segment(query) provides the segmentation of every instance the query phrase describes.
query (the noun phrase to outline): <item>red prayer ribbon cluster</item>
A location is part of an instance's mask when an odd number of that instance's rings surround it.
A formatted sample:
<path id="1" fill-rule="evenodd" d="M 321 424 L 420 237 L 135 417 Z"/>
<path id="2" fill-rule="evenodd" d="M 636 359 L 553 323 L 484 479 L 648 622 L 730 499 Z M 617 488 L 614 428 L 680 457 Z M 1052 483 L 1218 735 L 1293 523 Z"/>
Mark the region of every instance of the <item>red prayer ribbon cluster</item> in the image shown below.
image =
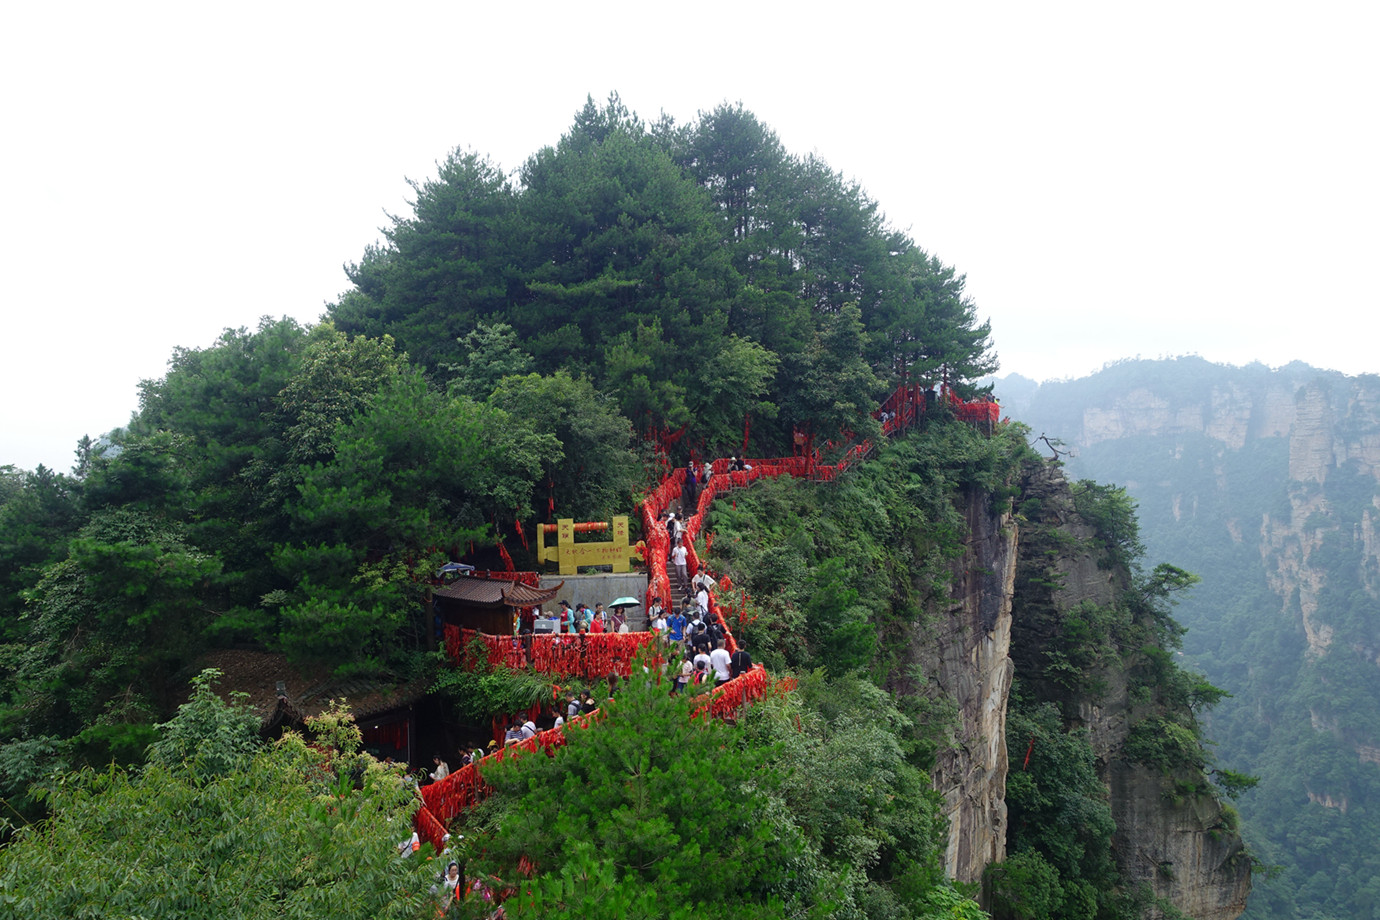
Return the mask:
<path id="1" fill-rule="evenodd" d="M 520 638 L 482 634 L 447 624 L 444 631 L 445 648 L 452 661 L 465 668 L 479 664 L 469 657 L 472 639 L 481 639 L 488 664 L 522 668 L 529 664 L 541 673 L 599 679 L 612 672 L 626 679 L 637 651 L 657 640 L 654 633 L 619 633 L 530 636 L 530 658 Z M 687 570 L 693 577 L 701 568 L 694 544 L 709 506 L 720 494 L 765 478 L 787 475 L 827 482 L 871 453 L 870 440 L 852 445 L 836 464 L 821 464 L 818 450 L 804 451 L 803 445 L 813 440 L 798 436 L 800 454 L 787 458 L 747 460 L 751 469 L 729 472 L 727 459 L 713 460 L 711 481 L 701 484 L 695 510 L 682 520 L 687 538 Z M 466 765 L 421 790 L 422 803 L 413 822 L 419 836 L 441 851 L 446 824 L 489 792 L 479 773 L 479 763 L 543 751 L 550 757 L 567 741 L 562 729 L 550 729 L 530 739 L 501 748 L 480 761 Z M 667 564 L 671 542 L 661 514 L 682 497 L 685 469 L 672 470 L 640 504 L 649 577 L 646 602 L 657 596 L 672 603 Z M 746 672 L 711 691 L 709 698 L 693 715 L 733 721 L 744 706 L 769 694 L 794 690 L 794 680 L 773 681 L 759 663 Z M 908 429 L 925 411 L 927 395 L 919 384 L 900 385 L 873 415 L 887 414 L 882 426 L 886 436 Z M 990 401 L 965 402 L 949 391 L 944 394 L 958 419 L 973 424 L 995 424 L 999 418 L 999 405 Z M 738 646 L 716 597 L 710 595 L 710 615 L 724 628 L 727 650 L 733 654 Z M 538 573 L 509 571 L 483 573 L 488 577 L 516 581 L 538 587 Z M 598 710 L 569 722 L 567 728 L 579 728 L 602 716 Z M 683 431 L 657 438 L 660 452 L 680 438 Z M 509 568 L 512 564 L 500 543 L 500 552 Z"/>

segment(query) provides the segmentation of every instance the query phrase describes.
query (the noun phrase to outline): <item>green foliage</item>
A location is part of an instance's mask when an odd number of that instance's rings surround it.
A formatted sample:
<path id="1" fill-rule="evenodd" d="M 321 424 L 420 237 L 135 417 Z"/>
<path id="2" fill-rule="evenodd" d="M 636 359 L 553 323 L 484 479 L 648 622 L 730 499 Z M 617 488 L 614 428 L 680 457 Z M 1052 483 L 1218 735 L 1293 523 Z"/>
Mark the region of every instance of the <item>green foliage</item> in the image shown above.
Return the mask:
<path id="1" fill-rule="evenodd" d="M 564 137 L 527 158 L 515 187 L 495 164 L 473 153 L 456 151 L 439 164 L 436 178 L 412 185 L 418 193 L 410 216 L 394 218 L 382 244 L 347 269 L 355 286 L 329 312 L 342 331 L 374 337 L 390 334 L 418 362 L 480 401 L 503 375 L 528 373 L 527 355 L 544 375 L 562 369 L 608 393 L 639 432 L 691 425 L 686 445 L 714 450 L 734 441 L 749 414 L 768 455 L 786 452 L 793 427 L 814 428 L 828 439 L 842 428 L 867 434 L 876 392 L 904 378 L 946 380 L 961 390 L 994 367 L 987 324 L 978 322 L 962 276 L 886 225 L 877 202 L 815 156 L 788 156 L 772 132 L 741 106 L 720 106 L 690 125 L 645 124 L 614 94 L 602 106 L 589 99 Z"/>
<path id="2" fill-rule="evenodd" d="M 581 520 L 608 520 L 613 514 L 626 513 L 638 470 L 636 458 L 629 448 L 633 429 L 610 399 L 596 390 L 587 378 L 574 379 L 567 371 L 559 370 L 549 375 L 505 376 L 492 391 L 488 404 L 506 413 L 515 422 L 553 441 L 554 449 L 539 454 L 542 476 L 556 502 L 558 516 Z"/>
<path id="3" fill-rule="evenodd" d="M 160 738 L 148 748 L 148 762 L 171 771 L 185 768 L 198 783 L 226 775 L 244 767 L 259 745 L 259 717 L 245 701 L 247 695 L 242 693 L 234 703 L 225 703 L 212 689 L 222 675 L 217 669 L 207 669 L 192 680 L 193 692 L 190 700 L 180 706 L 175 718 L 157 726 Z"/>
<path id="4" fill-rule="evenodd" d="M 1131 727 L 1122 752 L 1128 759 L 1169 772 L 1184 767 L 1203 767 L 1202 741 L 1193 727 L 1162 717 L 1153 717 L 1142 720 Z"/>
<path id="5" fill-rule="evenodd" d="M 761 701 L 749 711 L 743 722 L 749 744 L 770 748 L 773 765 L 785 775 L 775 794 L 804 835 L 809 857 L 801 862 L 798 872 L 812 871 L 822 882 L 835 875 L 840 881 L 833 917 L 924 917 L 941 904 L 962 909 L 962 905 L 938 893 L 946 889 L 942 862 L 947 826 L 940 812 L 940 801 L 918 761 L 916 742 L 926 731 L 903 714 L 890 696 L 866 680 L 855 676 L 831 679 L 821 671 L 802 677 L 798 690 L 782 699 Z"/>
<path id="6" fill-rule="evenodd" d="M 949 594 L 954 562 L 968 537 L 967 505 L 975 495 L 1007 489 L 1026 450 L 1019 433 L 1002 430 L 989 439 L 958 422 L 936 423 L 883 446 L 878 456 L 825 489 L 785 478 L 761 483 L 714 504 L 707 528 L 715 533 L 711 566 L 728 574 L 736 587 L 750 597 L 750 613 L 730 622 L 736 633 L 769 667 L 825 668 L 835 675 L 866 666 L 881 680 L 907 680 L 898 658 L 904 635 L 926 604 L 939 602 Z"/>
<path id="7" fill-rule="evenodd" d="M 553 695 L 553 684 L 549 678 L 531 671 L 519 671 L 501 665 L 469 668 L 444 667 L 439 669 L 433 688 L 447 699 L 457 716 L 469 724 L 486 725 L 492 717 L 525 711 L 535 704 L 551 702 Z M 487 664 L 483 648 L 478 646 L 472 650 L 474 660 Z"/>
<path id="8" fill-rule="evenodd" d="M 1145 549 L 1139 538 L 1139 526 L 1136 515 L 1136 505 L 1124 488 L 1082 480 L 1073 489 L 1076 510 L 1081 517 L 1094 528 L 1101 539 L 1100 545 L 1105 551 L 1099 563 L 1102 567 L 1132 569 L 1144 555 Z"/>
<path id="9" fill-rule="evenodd" d="M 454 374 L 448 384 L 451 395 L 465 395 L 476 401 L 486 399 L 502 379 L 509 376 L 524 376 L 532 371 L 533 359 L 519 347 L 517 335 L 510 325 L 500 322 L 489 324 L 480 322 L 459 341 L 465 355 L 465 362 L 460 365 L 444 365 L 444 369 Z"/>
<path id="10" fill-rule="evenodd" d="M 518 871 L 518 858 L 527 856 L 537 868 L 532 884 L 546 903 L 560 899 L 566 912 L 573 897 L 596 917 L 615 917 L 614 906 L 625 901 L 617 893 L 635 884 L 654 894 L 659 916 L 689 906 L 700 916 L 778 916 L 783 892 L 807 910 L 824 892 L 793 893 L 789 866 L 801 849 L 799 834 L 784 816 L 768 819 L 769 794 L 779 785 L 778 773 L 767 764 L 765 751 L 742 746 L 737 730 L 713 718 L 691 718 L 693 695 L 671 695 L 635 666 L 634 675 L 604 707 L 607 718 L 567 733 L 568 742 L 557 757 L 523 757 L 485 767 L 484 775 L 497 791 L 476 846 L 479 867 L 503 880 L 526 886 Z M 561 867 L 592 873 L 613 883 L 611 903 L 602 907 L 579 895 L 585 889 Z M 511 916 L 545 916 L 520 902 L 509 908 Z M 640 894 L 633 903 L 648 904 Z"/>
<path id="11" fill-rule="evenodd" d="M 158 760 L 142 770 L 81 771 L 53 781 L 46 794 L 53 816 L 43 824 L 26 827 L 0 854 L 0 901 L 5 913 L 40 920 L 122 916 L 154 918 L 275 917 L 424 918 L 434 916 L 436 906 L 423 894 L 431 873 L 422 859 L 399 860 L 394 844 L 407 835 L 415 797 L 398 776 L 370 760 L 356 782 L 341 785 L 321 753 L 290 733 L 279 744 L 234 761 L 224 772 L 205 772 L 206 760 L 171 762 L 180 743 L 163 748 Z M 208 700 L 199 699 L 169 727 L 169 737 L 188 739 L 205 724 Z M 217 747 L 211 735 L 186 750 L 197 758 Z M 235 722 L 234 709 L 224 708 L 210 720 Z"/>
<path id="12" fill-rule="evenodd" d="M 1058 870 L 1050 864 L 1035 850 L 1027 850 L 1014 854 L 1004 861 L 988 866 L 984 879 L 993 908 L 993 916 L 1002 920 L 1048 920 L 1061 914 L 1064 898 L 1064 891 Z"/>
<path id="13" fill-rule="evenodd" d="M 782 398 L 784 410 L 800 427 L 817 433 L 824 438 L 836 438 L 845 442 L 852 440 L 846 433 L 854 433 L 859 439 L 880 437 L 880 425 L 870 416 L 885 388 L 865 359 L 867 336 L 857 303 L 847 303 L 835 314 L 824 318 L 812 344 L 804 351 L 785 356 L 783 366 L 785 373 L 795 384 Z"/>
<path id="14" fill-rule="evenodd" d="M 1352 459 L 1360 438 L 1374 436 L 1376 378 L 1346 376 L 1302 365 L 1230 367 L 1183 359 L 1124 362 L 1086 379 L 1041 386 L 1025 417 L 1047 432 L 1077 433 L 1089 408 L 1108 406 L 1134 392 L 1150 397 L 1172 417 L 1212 420 L 1201 429 L 1136 433 L 1083 445 L 1067 463 L 1071 473 L 1126 484 L 1138 507 L 1142 538 L 1153 559 L 1189 560 L 1203 580 L 1173 612 L 1188 629 L 1172 659 L 1226 692 L 1209 715 L 1198 715 L 1213 737 L 1215 759 L 1260 778 L 1254 787 L 1238 790 L 1241 829 L 1255 857 L 1278 871 L 1257 875 L 1244 918 L 1371 916 L 1380 904 L 1380 861 L 1372 842 L 1380 832 L 1375 806 L 1380 790 L 1380 770 L 1356 753 L 1373 747 L 1380 736 L 1380 680 L 1370 650 L 1375 648 L 1375 568 L 1361 549 L 1361 520 L 1374 513 L 1375 478 Z M 1315 436 L 1264 426 L 1268 405 L 1283 404 L 1287 418 L 1300 397 L 1305 413 L 1323 409 L 1336 455 L 1322 481 L 1294 481 L 1290 458 Z M 1307 609 L 1314 639 L 1330 630 L 1331 644 L 1311 648 L 1302 622 Z M 1218 423 L 1228 417 L 1249 418 L 1248 428 L 1226 435 Z M 1158 679 L 1158 662 L 1148 661 L 1141 673 L 1147 685 Z M 1171 692 L 1182 699 L 1194 696 L 1181 684 Z M 1218 781 L 1224 768 L 1213 766 L 1208 775 Z M 1225 795 L 1235 791 L 1232 783 L 1217 783 Z"/>
<path id="15" fill-rule="evenodd" d="M 12 466 L 0 467 L 0 642 L 15 639 L 23 632 L 19 617 L 23 607 L 22 592 L 36 583 L 44 567 L 65 556 L 66 542 L 75 533 L 80 521 L 78 482 L 41 466 L 33 472 L 20 471 Z"/>
<path id="16" fill-rule="evenodd" d="M 400 651 L 420 646 L 423 579 L 446 557 L 459 557 L 468 541 L 484 539 L 493 520 L 525 515 L 544 458 L 560 450 L 552 434 L 537 434 L 501 410 L 460 397 L 448 397 L 430 388 L 418 371 L 403 374 L 376 395 L 368 409 L 335 430 L 332 459 L 306 471 L 298 498 L 288 508 L 296 540 L 276 547 L 275 563 L 292 586 L 281 612 L 280 647 L 295 660 L 332 662 L 352 671 L 378 667 Z"/>
<path id="17" fill-rule="evenodd" d="M 0 839 L 8 839 L 14 827 L 36 821 L 43 816 L 40 783 L 53 774 L 63 772 L 68 768 L 67 747 L 59 738 L 42 734 L 36 737 L 13 740 L 0 745 L 0 831 Z"/>
<path id="18" fill-rule="evenodd" d="M 1123 907 L 1118 873 L 1112 859 L 1111 839 L 1115 829 L 1105 787 L 1097 774 L 1096 761 L 1085 731 L 1066 731 L 1057 707 L 1051 704 L 1030 705 L 1012 693 L 1016 703 L 1008 712 L 1007 731 L 1011 763 L 1007 783 L 1010 859 L 993 867 L 987 879 L 994 906 L 994 916 L 1018 918 L 1120 918 Z"/>
<path id="19" fill-rule="evenodd" d="M 183 527 L 138 512 L 121 510 L 95 514 L 71 544 L 69 558 L 48 566 L 41 581 L 30 593 L 28 642 L 18 657 L 10 691 L 22 735 L 57 734 L 66 738 L 94 725 L 147 724 L 168 706 L 172 675 L 200 648 L 200 621 L 204 614 L 202 599 L 221 568 L 218 561 L 188 543 Z M 98 744 L 93 754 L 96 763 L 106 762 L 112 752 Z"/>

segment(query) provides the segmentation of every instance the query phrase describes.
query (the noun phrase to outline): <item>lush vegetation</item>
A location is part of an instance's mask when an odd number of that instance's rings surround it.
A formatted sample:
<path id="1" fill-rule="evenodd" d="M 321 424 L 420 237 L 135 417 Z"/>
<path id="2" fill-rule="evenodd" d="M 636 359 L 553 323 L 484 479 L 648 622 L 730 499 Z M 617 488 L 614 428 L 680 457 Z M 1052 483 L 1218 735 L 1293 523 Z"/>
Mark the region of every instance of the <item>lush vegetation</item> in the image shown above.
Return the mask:
<path id="1" fill-rule="evenodd" d="M 348 271 L 353 288 L 312 328 L 273 318 L 172 356 L 165 376 L 145 383 L 129 426 L 79 443 L 72 473 L 0 469 L 0 790 L 12 839 L 0 859 L 0 898 L 29 916 L 412 915 L 434 911 L 416 866 L 393 853 L 413 800 L 397 776 L 358 753 L 358 735 L 338 712 L 316 728 L 329 759 L 294 736 L 263 748 L 243 708 L 216 701 L 205 680 L 179 711 L 198 660 L 212 646 L 255 646 L 345 677 L 426 678 L 457 721 L 477 722 L 551 697 L 549 683 L 503 670 L 439 673 L 424 601 L 433 572 L 448 558 L 532 568 L 527 538 L 538 520 L 623 514 L 667 464 L 741 449 L 766 457 L 880 434 L 870 411 L 897 381 L 943 382 L 966 396 L 996 363 L 960 276 L 885 223 L 875 201 L 817 158 L 793 156 L 742 106 L 721 106 L 690 124 L 645 123 L 614 99 L 582 108 L 568 133 L 509 176 L 479 153 L 453 152 L 415 189 L 414 203 Z M 760 662 L 801 677 L 798 691 L 756 706 L 735 726 L 699 718 L 640 674 L 620 690 L 603 722 L 575 733 L 558 758 L 524 757 L 489 771 L 497 793 L 466 827 L 466 867 L 519 890 L 511 916 L 979 917 L 983 912 L 942 877 L 943 822 L 927 774 L 947 741 L 954 707 L 905 652 L 948 596 L 973 509 L 985 502 L 1039 519 L 1039 499 L 1020 495 L 1017 472 L 1032 458 L 1020 425 L 986 436 L 939 413 L 831 486 L 778 479 L 716 503 L 704 551 L 729 578 L 730 625 Z M 1042 736 L 1050 781 L 1013 780 L 1012 806 L 1026 816 L 989 888 L 996 908 L 1012 916 L 1123 916 L 1133 909 L 1109 859 L 1109 820 L 1085 741 L 1060 727 L 1049 693 L 1093 693 L 1115 666 L 1136 680 L 1146 716 L 1134 756 L 1163 770 L 1206 766 L 1197 717 L 1220 694 L 1173 666 L 1179 634 L 1167 602 L 1192 576 L 1164 566 L 1129 578 L 1117 605 L 1079 607 L 1031 649 L 1029 693 L 1017 701 L 1012 730 Z M 1077 510 L 1096 529 L 1105 565 L 1132 571 L 1141 549 L 1124 494 L 1087 484 Z M 1056 575 L 1037 566 L 1026 578 L 1036 605 L 1058 587 Z"/>
<path id="2" fill-rule="evenodd" d="M 1134 502 L 1124 489 L 1085 480 L 1072 484 L 1068 493 L 1036 483 L 1037 475 L 1022 494 L 1022 551 L 1013 606 L 1012 653 L 1017 675 L 1008 707 L 1007 740 L 1010 768 L 1006 790 L 1010 824 L 1007 862 L 990 867 L 987 880 L 995 917 L 1025 920 L 1138 917 L 1153 899 L 1151 892 L 1129 882 L 1113 858 L 1115 826 L 1100 762 L 1115 757 L 1164 775 L 1170 795 L 1211 796 L 1215 791 L 1206 776 L 1216 777 L 1219 790 L 1233 795 L 1254 784 L 1254 777 L 1215 767 L 1200 718 L 1226 694 L 1175 661 L 1185 631 L 1169 613 L 1183 592 L 1198 582 L 1197 576 L 1163 562 L 1147 572 Z M 1081 711 L 1091 706 L 1123 711 L 1129 727 L 1117 750 L 1095 750 Z M 1090 557 L 1108 582 L 1104 596 L 1071 604 L 1061 598 L 1078 559 Z"/>
<path id="3" fill-rule="evenodd" d="M 827 489 L 789 478 L 767 482 L 715 504 L 710 528 L 712 565 L 733 583 L 731 625 L 757 656 L 778 669 L 824 669 L 834 675 L 864 669 L 881 685 L 911 684 L 900 661 L 910 628 L 950 592 L 953 560 L 962 552 L 969 526 L 964 512 L 968 498 L 977 494 L 1001 507 L 1009 502 L 1020 461 L 1030 455 L 1020 426 L 1004 427 L 989 439 L 966 425 L 940 421 L 884 446 L 877 459 Z"/>
<path id="4" fill-rule="evenodd" d="M 1030 395 L 1022 418 L 1078 449 L 1067 465 L 1080 474 L 1123 483 L 1138 505 L 1142 532 L 1150 557 L 1189 560 L 1202 581 L 1176 611 L 1189 630 L 1182 641 L 1185 660 L 1230 694 L 1204 719 L 1217 744 L 1217 759 L 1260 776 L 1259 786 L 1238 796 L 1243 832 L 1257 858 L 1274 869 L 1258 877 L 1245 918 L 1293 917 L 1314 920 L 1374 916 L 1380 902 L 1380 850 L 1373 844 L 1379 833 L 1380 771 L 1371 752 L 1380 744 L 1380 683 L 1374 662 L 1377 582 L 1373 550 L 1366 549 L 1364 520 L 1374 520 L 1377 486 L 1374 471 L 1346 446 L 1327 459 L 1324 481 L 1297 481 L 1291 474 L 1291 430 L 1300 401 L 1311 392 L 1328 410 L 1326 445 L 1357 445 L 1376 432 L 1375 378 L 1352 378 L 1297 364 L 1274 370 L 1259 366 L 1232 368 L 1188 359 L 1122 362 L 1086 379 L 1046 385 Z M 1120 437 L 1080 444 L 1085 409 L 1108 406 L 1133 394 L 1150 394 L 1166 417 L 1203 420 L 1203 426 L 1180 424 L 1167 431 L 1123 431 Z M 1149 724 L 1138 738 L 1148 760 L 1174 756 L 1174 736 Z M 1304 626 L 1305 602 L 1314 632 L 1331 630 L 1331 644 L 1311 652 Z"/>
<path id="5" fill-rule="evenodd" d="M 976 918 L 986 915 L 944 882 L 941 857 L 944 829 L 926 773 L 915 765 L 914 726 L 874 684 L 857 678 L 808 677 L 797 692 L 753 706 L 741 726 L 692 716 L 697 695 L 668 695 L 656 675 L 637 672 L 604 707 L 607 717 L 568 734 L 569 742 L 555 758 L 525 757 L 487 767 L 484 775 L 499 791 L 464 826 L 467 866 L 518 890 L 508 907 L 509 916 L 605 918 L 697 917 Z M 523 870 L 524 856 L 536 867 L 530 875 Z"/>
<path id="6" fill-rule="evenodd" d="M 421 613 L 427 580 L 449 558 L 500 568 L 508 557 L 529 568 L 532 524 L 559 516 L 596 520 L 627 512 L 662 460 L 725 454 L 745 443 L 762 456 L 789 453 L 797 434 L 824 442 L 877 432 L 869 413 L 900 378 L 947 382 L 965 393 L 995 362 L 961 277 L 889 226 L 864 191 L 816 158 L 789 155 L 766 126 L 739 106 L 720 106 L 689 124 L 645 123 L 614 98 L 582 108 L 565 137 L 532 155 L 513 179 L 480 154 L 456 151 L 415 187 L 414 203 L 347 272 L 354 285 L 314 328 L 266 317 L 255 330 L 228 330 L 210 347 L 177 349 L 164 376 L 143 382 L 139 409 L 126 427 L 79 443 L 72 473 L 0 469 L 0 750 L 0 793 L 22 802 L 25 783 L 45 767 L 139 760 L 154 723 L 172 713 L 180 680 L 210 645 L 247 644 L 285 653 L 296 664 L 329 667 L 340 676 L 416 677 L 428 667 L 429 626 Z"/>
<path id="7" fill-rule="evenodd" d="M 260 746 L 257 716 L 214 695 L 210 673 L 199 680 L 193 697 L 160 731 L 143 768 L 88 769 L 57 778 L 42 788 L 53 818 L 24 829 L 0 853 L 0 902 L 6 915 L 45 920 L 122 916 L 154 918 L 422 918 L 436 915 L 426 889 L 436 869 L 421 858 L 401 860 L 395 845 L 407 836 L 416 798 L 397 773 L 358 753 L 359 731 L 338 711 L 314 723 L 316 747 L 291 734 L 271 747 Z"/>

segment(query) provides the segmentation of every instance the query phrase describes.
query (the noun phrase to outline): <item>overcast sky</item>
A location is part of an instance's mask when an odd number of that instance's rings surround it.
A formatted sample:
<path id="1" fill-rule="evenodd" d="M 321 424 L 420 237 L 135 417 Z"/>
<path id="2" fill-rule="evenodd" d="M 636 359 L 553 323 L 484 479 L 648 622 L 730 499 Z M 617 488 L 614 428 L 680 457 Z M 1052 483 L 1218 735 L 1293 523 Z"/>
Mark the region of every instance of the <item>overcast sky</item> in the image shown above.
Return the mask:
<path id="1" fill-rule="evenodd" d="M 314 322 L 347 285 L 341 265 L 358 258 L 390 214 L 407 209 L 407 178 L 426 179 L 451 148 L 471 147 L 513 170 L 541 146 L 556 143 L 589 93 L 601 103 L 612 90 L 648 121 L 664 111 L 683 123 L 723 101 L 742 102 L 799 154 L 814 152 L 865 187 L 896 227 L 964 274 L 980 315 L 991 320 L 1002 369 L 1042 380 L 1085 375 L 1112 359 L 1193 353 L 1228 363 L 1303 361 L 1353 374 L 1378 372 L 1380 212 L 1380 4 L 1372 3 L 911 3 L 484 4 L 448 3 L 6 4 L 0 15 L 0 267 L 4 267 L 0 463 L 69 469 L 76 440 L 127 423 L 141 379 L 161 376 L 174 346 L 207 347 L 225 327 L 254 326 L 262 314 Z"/>

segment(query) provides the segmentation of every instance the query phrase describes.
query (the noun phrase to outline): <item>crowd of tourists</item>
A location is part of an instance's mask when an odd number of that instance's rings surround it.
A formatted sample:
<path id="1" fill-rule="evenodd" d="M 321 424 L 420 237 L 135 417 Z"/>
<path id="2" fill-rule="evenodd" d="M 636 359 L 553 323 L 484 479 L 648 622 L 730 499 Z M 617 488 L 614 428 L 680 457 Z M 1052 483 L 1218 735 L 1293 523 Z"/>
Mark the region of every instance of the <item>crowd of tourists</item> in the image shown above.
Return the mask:
<path id="1" fill-rule="evenodd" d="M 683 518 L 668 510 L 660 519 L 670 539 L 669 562 L 674 566 L 678 586 L 684 593 L 681 605 L 666 606 L 661 597 L 653 597 L 647 611 L 647 629 L 656 636 L 661 653 L 655 658 L 665 670 L 672 694 L 685 693 L 694 685 L 718 687 L 753 669 L 752 657 L 739 641 L 730 654 L 727 631 L 717 617 L 710 616 L 714 579 L 701 569 L 692 579 L 687 572 L 689 553 Z M 523 648 L 529 663 L 538 620 L 554 621 L 554 632 L 565 637 L 630 632 L 626 605 L 597 603 L 591 606 L 562 599 L 552 613 L 529 607 L 517 612 L 515 646 Z M 567 722 L 598 709 L 600 698 L 612 700 L 617 695 L 620 677 L 610 670 L 605 685 L 565 690 L 557 707 L 545 709 L 554 729 L 562 728 Z M 446 867 L 433 887 L 443 913 L 455 899 L 473 896 L 491 903 L 494 891 L 482 880 L 466 880 L 461 863 L 450 858 L 449 833 L 438 857 Z M 681 510 L 694 509 L 700 489 L 712 480 L 712 465 L 691 462 L 687 466 L 682 489 Z M 540 731 L 534 717 L 518 717 L 508 724 L 502 741 L 505 747 L 535 738 Z M 458 752 L 461 767 L 476 763 L 499 746 L 497 740 L 491 740 L 487 747 Z M 439 752 L 432 756 L 434 768 L 425 775 L 431 782 L 440 782 L 450 775 L 451 767 Z M 404 858 L 419 850 L 418 833 L 398 845 Z M 736 454 L 729 461 L 729 471 L 743 471 L 751 468 Z M 499 904 L 489 918 L 502 918 L 504 909 Z"/>

